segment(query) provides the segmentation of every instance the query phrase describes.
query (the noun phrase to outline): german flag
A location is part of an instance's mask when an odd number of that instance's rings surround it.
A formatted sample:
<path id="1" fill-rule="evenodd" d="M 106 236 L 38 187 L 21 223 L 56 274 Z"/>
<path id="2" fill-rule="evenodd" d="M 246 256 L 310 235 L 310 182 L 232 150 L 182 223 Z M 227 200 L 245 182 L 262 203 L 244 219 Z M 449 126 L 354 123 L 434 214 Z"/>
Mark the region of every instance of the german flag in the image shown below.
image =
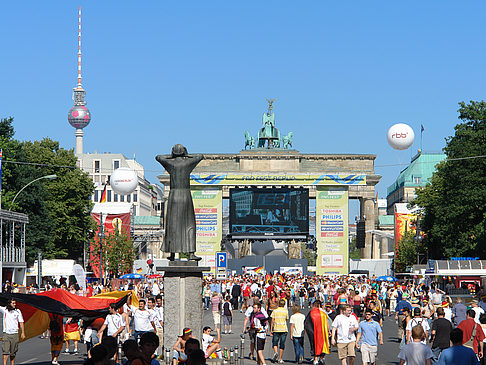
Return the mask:
<path id="1" fill-rule="evenodd" d="M 106 201 L 107 188 L 107 184 L 104 184 L 104 189 L 101 196 L 100 203 L 105 203 Z"/>
<path id="2" fill-rule="evenodd" d="M 311 350 L 311 355 L 316 356 L 323 354 L 330 354 L 329 339 L 329 326 L 327 314 L 319 308 L 313 308 L 306 317 L 304 323 L 304 327 L 309 339 Z"/>
<path id="3" fill-rule="evenodd" d="M 265 267 L 261 266 L 256 268 L 253 270 L 253 271 L 258 274 L 262 272 L 264 268 Z"/>
<path id="4" fill-rule="evenodd" d="M 120 297 L 92 298 L 78 296 L 61 289 L 55 289 L 50 291 L 34 294 L 9 293 L 11 294 L 0 293 L 0 305 L 4 306 L 7 304 L 7 300 L 11 298 L 17 300 L 17 308 L 21 311 L 25 324 L 24 323 L 26 337 L 24 341 L 28 339 L 39 335 L 48 329 L 50 320 L 48 313 L 55 314 L 64 317 L 80 318 L 86 321 L 92 321 L 99 318 L 104 318 L 109 312 L 109 307 L 110 303 L 115 303 L 117 307 L 121 307 L 127 302 L 128 298 L 127 292 L 120 292 L 126 294 Z"/>

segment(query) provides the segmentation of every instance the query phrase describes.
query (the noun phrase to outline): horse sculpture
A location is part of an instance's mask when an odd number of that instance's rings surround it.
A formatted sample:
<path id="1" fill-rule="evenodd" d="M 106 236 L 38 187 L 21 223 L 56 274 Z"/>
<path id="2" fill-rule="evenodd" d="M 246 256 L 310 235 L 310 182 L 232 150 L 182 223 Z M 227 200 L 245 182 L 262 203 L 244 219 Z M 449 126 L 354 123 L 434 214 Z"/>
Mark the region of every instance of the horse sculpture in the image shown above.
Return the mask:
<path id="1" fill-rule="evenodd" d="M 292 146 L 293 132 L 289 132 L 288 135 L 284 136 L 283 139 L 283 148 L 291 148 Z"/>
<path id="2" fill-rule="evenodd" d="M 255 138 L 250 135 L 248 131 L 245 131 L 245 150 L 246 150 L 248 146 L 251 150 L 252 149 L 255 147 Z"/>

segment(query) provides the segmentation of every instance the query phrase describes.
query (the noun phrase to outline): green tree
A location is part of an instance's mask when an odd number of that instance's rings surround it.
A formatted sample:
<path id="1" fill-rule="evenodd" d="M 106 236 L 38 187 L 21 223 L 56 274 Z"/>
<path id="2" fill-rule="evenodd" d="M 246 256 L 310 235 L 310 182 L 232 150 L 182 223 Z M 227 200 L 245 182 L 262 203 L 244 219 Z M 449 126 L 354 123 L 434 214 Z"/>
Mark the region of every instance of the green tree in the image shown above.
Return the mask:
<path id="1" fill-rule="evenodd" d="M 102 242 L 102 251 L 104 267 L 104 271 L 108 273 L 111 278 L 116 278 L 123 274 L 131 272 L 135 258 L 135 255 L 132 238 L 131 240 L 128 235 L 122 232 L 123 233 L 111 233 L 104 238 Z M 95 252 L 96 257 L 95 264 L 99 265 L 99 254 L 100 248 L 99 241 L 97 238 L 92 246 Z"/>
<path id="2" fill-rule="evenodd" d="M 77 158 L 72 150 L 67 150 L 60 147 L 58 142 L 46 138 L 40 141 L 32 141 L 21 142 L 14 139 L 13 118 L 5 118 L 0 121 L 0 146 L 3 150 L 6 162 L 3 166 L 2 193 L 2 207 L 27 214 L 30 222 L 27 226 L 26 241 L 26 253 L 28 264 L 32 263 L 37 255 L 37 251 L 41 250 L 45 258 L 70 258 L 78 260 L 82 257 L 84 244 L 87 239 L 87 234 L 94 226 L 94 222 L 89 213 L 92 207 L 91 198 L 94 188 L 93 184 L 88 175 L 76 167 Z M 19 190 L 34 179 L 51 174 L 57 174 L 57 180 L 42 180 L 30 185 L 20 194 L 12 206 L 12 199 Z"/>
<path id="3" fill-rule="evenodd" d="M 444 149 L 447 159 L 438 165 L 430 183 L 424 188 L 417 191 L 417 197 L 412 204 L 416 204 L 424 209 L 424 217 L 422 221 L 422 228 L 426 236 L 426 244 L 429 250 L 429 257 L 437 259 L 458 256 L 484 256 L 486 245 L 486 157 L 486 103 L 482 101 L 472 101 L 468 104 L 463 102 L 459 103 L 459 118 L 462 122 L 455 126 L 455 135 L 446 139 L 446 145 Z"/>
<path id="4" fill-rule="evenodd" d="M 417 263 L 418 254 L 423 256 L 425 252 L 425 247 L 421 242 L 417 240 L 417 235 L 413 232 L 407 232 L 400 240 L 398 244 L 398 251 L 394 258 L 395 272 L 400 273 L 406 272 L 408 267 L 412 266 Z"/>
<path id="5" fill-rule="evenodd" d="M 302 258 L 307 260 L 308 267 L 309 266 L 315 266 L 316 264 L 316 252 L 313 250 L 309 249 L 305 243 L 301 243 Z"/>
<path id="6" fill-rule="evenodd" d="M 360 253 L 360 249 L 356 247 L 356 237 L 353 237 L 349 245 L 348 249 L 349 259 L 359 259 L 361 258 Z"/>

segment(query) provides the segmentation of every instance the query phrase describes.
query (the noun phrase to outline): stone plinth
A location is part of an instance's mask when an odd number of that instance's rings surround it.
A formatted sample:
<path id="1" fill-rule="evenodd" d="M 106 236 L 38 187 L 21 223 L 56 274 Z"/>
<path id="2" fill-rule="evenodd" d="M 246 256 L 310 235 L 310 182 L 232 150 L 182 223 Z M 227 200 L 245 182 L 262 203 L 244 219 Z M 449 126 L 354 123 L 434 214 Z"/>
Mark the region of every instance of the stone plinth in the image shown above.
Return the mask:
<path id="1" fill-rule="evenodd" d="M 195 337 L 199 339 L 202 338 L 202 273 L 211 269 L 208 267 L 203 267 L 195 266 L 193 262 L 179 262 L 175 261 L 170 263 L 168 267 L 164 267 L 165 272 L 163 281 L 164 287 L 164 348 L 171 348 L 182 333 L 183 328 L 187 327 L 191 328 Z"/>

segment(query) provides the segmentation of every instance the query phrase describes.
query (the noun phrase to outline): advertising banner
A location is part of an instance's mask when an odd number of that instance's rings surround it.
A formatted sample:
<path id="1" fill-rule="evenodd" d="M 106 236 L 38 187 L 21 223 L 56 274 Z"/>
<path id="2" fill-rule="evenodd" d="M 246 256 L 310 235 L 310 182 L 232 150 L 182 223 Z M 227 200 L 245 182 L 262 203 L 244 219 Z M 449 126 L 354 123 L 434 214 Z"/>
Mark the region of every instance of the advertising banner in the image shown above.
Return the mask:
<path id="1" fill-rule="evenodd" d="M 222 189 L 218 187 L 191 187 L 191 192 L 193 200 L 196 222 L 196 242 L 197 248 L 196 255 L 202 257 L 199 266 L 209 266 L 212 272 L 215 272 L 216 264 L 215 260 L 216 254 L 221 249 L 222 229 Z"/>
<path id="2" fill-rule="evenodd" d="M 366 175 L 346 174 L 328 174 L 324 175 L 312 174 L 242 174 L 238 175 L 234 174 L 203 174 L 197 175 L 195 174 L 191 176 L 191 185 L 197 186 L 198 185 L 236 185 L 240 186 L 251 185 L 251 186 L 258 185 L 327 185 L 366 185 Z"/>
<path id="3" fill-rule="evenodd" d="M 348 256 L 348 191 L 346 187 L 318 186 L 316 197 L 316 230 L 317 250 L 316 275 L 331 274 L 347 274 L 349 261 Z"/>
<path id="4" fill-rule="evenodd" d="M 416 227 L 417 215 L 415 214 L 395 213 L 395 247 L 398 248 L 398 245 L 401 239 L 405 234 L 405 233 L 409 232 L 416 233 Z"/>

